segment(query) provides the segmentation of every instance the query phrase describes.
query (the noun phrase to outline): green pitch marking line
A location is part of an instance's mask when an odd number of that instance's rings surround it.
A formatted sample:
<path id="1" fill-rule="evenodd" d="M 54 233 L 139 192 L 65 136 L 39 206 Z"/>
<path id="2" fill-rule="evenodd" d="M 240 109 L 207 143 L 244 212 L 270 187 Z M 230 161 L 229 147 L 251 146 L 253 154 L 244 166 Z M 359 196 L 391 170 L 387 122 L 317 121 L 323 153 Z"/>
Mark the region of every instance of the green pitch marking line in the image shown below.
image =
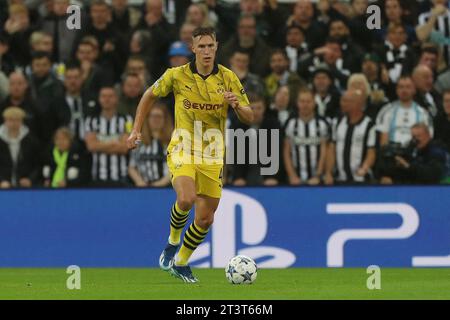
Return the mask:
<path id="1" fill-rule="evenodd" d="M 251 285 L 232 285 L 227 282 L 223 269 L 193 269 L 194 273 L 201 281 L 197 284 L 185 284 L 158 269 L 81 268 L 81 290 L 67 290 L 66 281 L 69 276 L 65 269 L 57 268 L 53 269 L 41 268 L 28 269 L 18 268 L 0 269 L 0 299 L 162 299 L 167 300 L 176 299 L 248 299 L 252 300 L 275 299 L 450 299 L 450 268 L 422 269 L 409 269 L 381 268 L 381 290 L 368 290 L 365 283 L 370 275 L 363 269 L 310 269 L 302 268 L 280 269 L 260 269 L 255 283 Z"/>

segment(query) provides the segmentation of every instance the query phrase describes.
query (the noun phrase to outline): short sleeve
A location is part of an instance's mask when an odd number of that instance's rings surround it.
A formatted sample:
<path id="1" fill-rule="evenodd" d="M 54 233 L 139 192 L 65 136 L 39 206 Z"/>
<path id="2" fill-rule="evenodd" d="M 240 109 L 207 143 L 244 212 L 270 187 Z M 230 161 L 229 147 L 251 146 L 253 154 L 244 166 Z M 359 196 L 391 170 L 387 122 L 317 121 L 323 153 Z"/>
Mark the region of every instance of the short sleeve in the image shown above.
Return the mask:
<path id="1" fill-rule="evenodd" d="M 158 97 L 164 97 L 168 95 L 173 89 L 174 71 L 176 70 L 172 68 L 170 68 L 166 70 L 166 72 L 151 86 L 152 92 L 153 94 Z"/>
<path id="2" fill-rule="evenodd" d="M 230 86 L 231 92 L 233 92 L 236 96 L 239 102 L 240 106 L 249 106 L 250 104 L 246 93 L 239 79 L 236 75 L 236 74 L 232 72 L 231 75 L 231 81 Z"/>
<path id="3" fill-rule="evenodd" d="M 387 106 L 386 106 L 382 109 L 377 117 L 376 122 L 376 129 L 377 131 L 385 133 L 389 132 L 390 117 L 391 111 L 390 113 L 391 106 L 389 105 Z"/>
<path id="4" fill-rule="evenodd" d="M 330 135 L 330 129 L 328 124 L 325 120 L 321 120 L 320 123 L 320 137 L 326 140 L 328 140 Z"/>
<path id="5" fill-rule="evenodd" d="M 369 129 L 367 143 L 367 147 L 370 148 L 374 148 L 376 145 L 376 132 L 375 128 L 376 128 L 373 122 Z"/>
<path id="6" fill-rule="evenodd" d="M 337 129 L 339 122 L 337 118 L 334 118 L 331 125 L 331 134 L 332 142 L 335 143 L 336 143 L 337 139 Z"/>

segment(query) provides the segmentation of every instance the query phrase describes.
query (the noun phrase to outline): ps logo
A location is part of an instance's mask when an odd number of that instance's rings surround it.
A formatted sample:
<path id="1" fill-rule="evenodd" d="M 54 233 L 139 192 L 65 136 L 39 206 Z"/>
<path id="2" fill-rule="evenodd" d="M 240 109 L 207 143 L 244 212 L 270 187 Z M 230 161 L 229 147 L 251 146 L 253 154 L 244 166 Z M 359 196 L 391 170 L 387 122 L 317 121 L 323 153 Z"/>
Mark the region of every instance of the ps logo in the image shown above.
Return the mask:
<path id="1" fill-rule="evenodd" d="M 351 240 L 368 240 L 372 239 L 376 240 L 389 239 L 406 239 L 412 236 L 417 230 L 419 226 L 419 216 L 416 210 L 410 205 L 403 203 L 362 203 L 358 204 L 348 203 L 339 204 L 333 203 L 327 205 L 327 214 L 346 214 L 370 215 L 377 214 L 398 214 L 402 219 L 402 223 L 399 228 L 367 229 L 342 229 L 333 233 L 328 240 L 327 247 L 327 267 L 344 267 L 344 247 L 346 243 Z"/>

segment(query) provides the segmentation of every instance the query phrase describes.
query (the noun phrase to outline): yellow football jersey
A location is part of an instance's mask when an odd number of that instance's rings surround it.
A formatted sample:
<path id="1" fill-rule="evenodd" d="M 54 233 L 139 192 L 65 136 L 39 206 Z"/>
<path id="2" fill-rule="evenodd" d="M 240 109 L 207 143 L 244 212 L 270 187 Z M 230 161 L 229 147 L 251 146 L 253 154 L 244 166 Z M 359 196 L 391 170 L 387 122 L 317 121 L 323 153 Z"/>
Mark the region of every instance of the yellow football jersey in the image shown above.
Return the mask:
<path id="1" fill-rule="evenodd" d="M 186 133 L 189 133 L 191 152 L 195 157 L 202 155 L 203 158 L 208 158 L 209 152 L 204 151 L 211 147 L 211 142 L 220 143 L 211 137 L 211 133 L 220 132 L 222 137 L 221 145 L 224 145 L 225 125 L 229 106 L 224 99 L 224 91 L 232 92 L 236 95 L 241 106 L 249 106 L 249 101 L 241 83 L 235 73 L 221 65 L 215 64 L 212 73 L 206 77 L 199 74 L 196 69 L 195 60 L 182 66 L 168 69 L 151 87 L 153 94 L 159 97 L 164 97 L 173 91 L 175 99 L 175 130 L 168 148 L 168 153 L 175 152 L 174 148 L 180 147 L 180 141 L 186 142 Z M 213 154 L 213 156 L 223 158 L 223 154 Z M 178 133 L 182 131 L 184 135 L 181 139 Z"/>

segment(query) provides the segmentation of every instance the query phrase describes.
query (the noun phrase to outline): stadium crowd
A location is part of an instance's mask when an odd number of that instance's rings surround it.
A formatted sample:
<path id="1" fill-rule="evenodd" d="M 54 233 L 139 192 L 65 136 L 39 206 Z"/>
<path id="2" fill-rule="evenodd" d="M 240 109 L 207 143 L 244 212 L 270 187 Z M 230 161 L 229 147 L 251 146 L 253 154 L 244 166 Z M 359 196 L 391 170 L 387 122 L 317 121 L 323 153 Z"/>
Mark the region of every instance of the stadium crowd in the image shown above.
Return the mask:
<path id="1" fill-rule="evenodd" d="M 450 183 L 450 13 L 448 0 L 414 1 L 392 0 L 370 1 L 301 0 L 279 3 L 275 0 L 205 1 L 173 0 L 147 0 L 138 5 L 130 5 L 127 0 L 102 1 L 37 0 L 0 0 L 0 187 L 145 186 L 163 187 L 171 184 L 164 154 L 173 128 L 173 97 L 162 98 L 152 109 L 144 126 L 142 144 L 130 153 L 125 145 L 141 95 L 167 68 L 186 64 L 193 58 L 190 49 L 192 31 L 199 26 L 216 27 L 219 46 L 217 61 L 235 71 L 245 88 L 255 115 L 253 129 L 280 130 L 279 141 L 280 167 L 276 175 L 261 176 L 260 168 L 268 165 L 259 159 L 256 163 L 226 165 L 225 182 L 230 185 L 371 184 L 415 183 L 424 184 Z M 66 9 L 72 2 L 82 7 L 81 29 L 68 29 Z M 381 27 L 369 30 L 367 6 L 374 3 L 381 8 Z M 227 128 L 247 130 L 230 110 Z M 254 130 L 257 141 L 264 143 L 261 131 Z M 247 141 L 246 151 L 254 150 Z"/>

